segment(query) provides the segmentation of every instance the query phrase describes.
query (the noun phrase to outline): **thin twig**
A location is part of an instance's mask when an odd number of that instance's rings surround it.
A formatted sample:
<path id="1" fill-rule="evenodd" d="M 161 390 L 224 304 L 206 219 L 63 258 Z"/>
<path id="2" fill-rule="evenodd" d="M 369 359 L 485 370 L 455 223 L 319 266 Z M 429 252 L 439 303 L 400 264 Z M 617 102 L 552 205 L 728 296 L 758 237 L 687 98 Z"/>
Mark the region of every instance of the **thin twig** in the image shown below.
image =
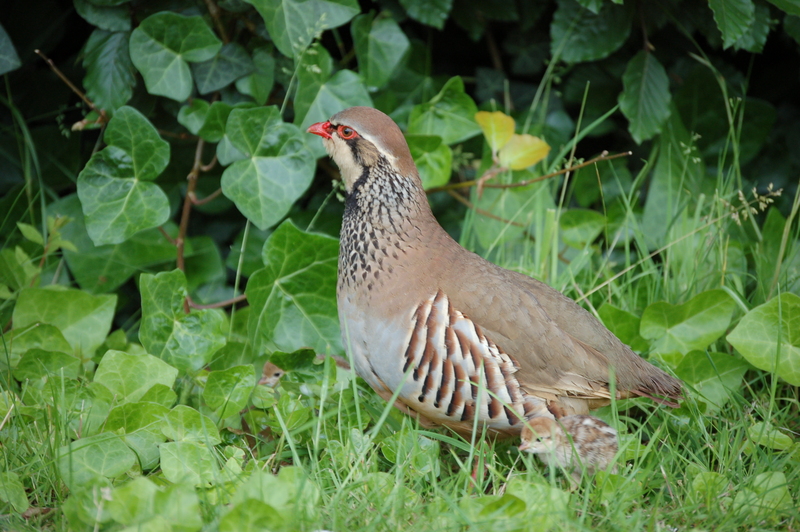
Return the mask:
<path id="1" fill-rule="evenodd" d="M 177 241 L 169 235 L 163 227 L 164 226 L 159 226 L 158 229 L 171 245 L 177 245 Z"/>
<path id="2" fill-rule="evenodd" d="M 214 192 L 205 198 L 203 199 L 197 199 L 196 194 L 192 193 L 190 197 L 191 202 L 196 206 L 204 205 L 204 204 L 208 203 L 220 195 L 222 192 L 221 187 Z"/>
<path id="3" fill-rule="evenodd" d="M 610 155 L 604 151 L 601 155 L 577 165 L 572 166 L 530 180 L 506 184 L 486 183 L 482 186 L 488 188 L 498 188 L 502 189 L 509 188 L 522 187 L 567 173 L 574 171 L 598 162 L 611 160 L 632 155 L 631 151 Z M 481 178 L 479 179 L 450 184 L 432 188 L 425 191 L 429 194 L 435 192 L 453 190 L 475 186 L 478 184 Z"/>
<path id="4" fill-rule="evenodd" d="M 241 294 L 231 299 L 223 301 L 209 304 L 199 304 L 194 302 L 191 297 L 187 296 L 186 301 L 189 306 L 194 309 L 208 309 L 219 308 L 228 306 L 233 305 L 239 302 L 246 300 L 246 294 Z"/>
<path id="5" fill-rule="evenodd" d="M 201 137 L 197 143 L 193 165 L 191 170 L 187 176 L 188 185 L 186 195 L 184 199 L 178 236 L 176 240 L 177 254 L 177 266 L 181 271 L 185 271 L 185 259 L 184 254 L 186 237 L 188 229 L 189 220 L 192 207 L 192 201 L 191 197 L 194 195 L 202 163 L 202 155 L 205 142 Z M 189 296 L 184 301 L 184 310 L 187 315 L 190 311 Z"/>
<path id="6" fill-rule="evenodd" d="M 159 135 L 174 138 L 181 140 L 196 140 L 200 137 L 185 132 L 177 133 L 170 131 L 161 129 L 157 129 Z"/>
<path id="7" fill-rule="evenodd" d="M 218 7 L 213 0 L 204 0 L 208 11 L 211 16 L 217 30 L 223 42 L 226 44 L 230 42 L 228 35 L 221 18 L 221 11 Z"/>
<path id="8" fill-rule="evenodd" d="M 505 77 L 501 56 L 498 47 L 491 31 L 491 27 L 488 23 L 485 28 L 485 35 L 493 67 Z"/>
<path id="9" fill-rule="evenodd" d="M 216 154 L 215 154 L 212 160 L 212 161 L 207 164 L 200 167 L 201 172 L 208 172 L 214 168 L 216 166 L 217 162 L 217 158 Z"/>
<path id="10" fill-rule="evenodd" d="M 46 56 L 38 49 L 33 51 L 42 58 L 59 78 L 79 97 L 93 110 L 100 114 L 103 119 L 103 122 L 107 121 L 107 116 L 104 110 L 98 109 L 92 101 L 60 71 L 53 61 Z"/>
<path id="11" fill-rule="evenodd" d="M 475 206 L 468 200 L 452 190 L 446 190 L 446 192 L 458 201 L 463 204 L 468 208 L 482 215 L 503 223 L 519 227 L 526 227 L 526 225 L 518 222 L 504 219 L 492 213 L 479 208 Z"/>
<path id="12" fill-rule="evenodd" d="M 501 167 L 494 166 L 487 170 L 477 181 L 476 187 L 477 196 L 479 199 L 482 197 L 483 187 L 486 186 L 486 182 L 491 179 L 495 177 L 505 169 Z"/>

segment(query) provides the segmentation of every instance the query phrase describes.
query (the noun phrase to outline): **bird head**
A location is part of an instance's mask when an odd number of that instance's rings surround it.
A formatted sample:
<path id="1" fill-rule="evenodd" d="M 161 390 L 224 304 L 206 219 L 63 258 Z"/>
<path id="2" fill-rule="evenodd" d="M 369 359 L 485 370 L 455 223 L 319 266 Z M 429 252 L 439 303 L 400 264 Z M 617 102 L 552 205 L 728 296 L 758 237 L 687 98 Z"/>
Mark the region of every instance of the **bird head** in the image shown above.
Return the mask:
<path id="1" fill-rule="evenodd" d="M 260 385 L 265 385 L 274 388 L 279 382 L 281 378 L 286 372 L 273 363 L 268 361 L 263 365 L 262 376 L 258 383 Z"/>
<path id="2" fill-rule="evenodd" d="M 352 192 L 355 183 L 371 169 L 380 165 L 387 165 L 393 174 L 403 178 L 419 180 L 418 172 L 412 158 L 406 141 L 400 129 L 390 117 L 378 110 L 368 107 L 351 107 L 332 116 L 328 121 L 316 123 L 310 126 L 306 131 L 320 136 L 327 151 L 339 167 L 348 193 Z"/>
<path id="3" fill-rule="evenodd" d="M 547 453 L 553 451 L 557 444 L 555 440 L 555 433 L 559 428 L 556 422 L 552 419 L 545 417 L 535 417 L 527 422 L 523 428 L 521 434 L 521 444 L 518 450 L 533 453 Z"/>

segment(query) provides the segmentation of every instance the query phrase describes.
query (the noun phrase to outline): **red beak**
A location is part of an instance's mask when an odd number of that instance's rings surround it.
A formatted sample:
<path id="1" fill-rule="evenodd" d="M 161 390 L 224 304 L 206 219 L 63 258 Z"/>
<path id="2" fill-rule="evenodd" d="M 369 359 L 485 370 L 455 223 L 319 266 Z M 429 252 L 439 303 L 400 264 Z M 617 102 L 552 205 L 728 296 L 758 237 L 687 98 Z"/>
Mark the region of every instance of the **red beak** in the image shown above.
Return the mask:
<path id="1" fill-rule="evenodd" d="M 315 134 L 326 139 L 330 139 L 331 137 L 330 131 L 333 129 L 330 122 L 326 121 L 313 124 L 307 129 L 307 132 Z"/>

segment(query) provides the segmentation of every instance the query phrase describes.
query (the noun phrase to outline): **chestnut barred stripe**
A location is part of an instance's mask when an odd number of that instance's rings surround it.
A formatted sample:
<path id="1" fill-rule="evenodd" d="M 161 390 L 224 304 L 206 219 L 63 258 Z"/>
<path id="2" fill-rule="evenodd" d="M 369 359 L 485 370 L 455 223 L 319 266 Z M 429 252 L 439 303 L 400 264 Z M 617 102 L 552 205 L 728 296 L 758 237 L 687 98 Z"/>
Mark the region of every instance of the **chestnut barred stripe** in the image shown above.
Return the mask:
<path id="1" fill-rule="evenodd" d="M 515 375 L 519 365 L 489 339 L 481 328 L 460 312 L 452 307 L 446 295 L 440 290 L 432 297 L 421 303 L 412 316 L 409 337 L 402 368 L 404 373 L 411 367 L 414 384 L 412 395 L 420 405 L 414 407 L 424 415 L 438 419 L 442 417 L 467 422 L 477 416 L 496 427 L 509 427 L 518 424 L 522 418 L 532 415 L 537 409 L 538 399 L 525 395 Z"/>

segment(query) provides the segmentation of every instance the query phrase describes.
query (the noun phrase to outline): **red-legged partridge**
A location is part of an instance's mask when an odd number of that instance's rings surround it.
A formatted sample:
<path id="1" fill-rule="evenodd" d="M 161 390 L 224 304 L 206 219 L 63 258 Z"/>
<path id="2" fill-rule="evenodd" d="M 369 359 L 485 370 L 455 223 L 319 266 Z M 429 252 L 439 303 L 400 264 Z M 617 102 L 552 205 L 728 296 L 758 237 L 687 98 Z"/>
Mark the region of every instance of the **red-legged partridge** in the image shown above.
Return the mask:
<path id="1" fill-rule="evenodd" d="M 544 463 L 556 465 L 570 471 L 573 479 L 580 481 L 582 469 L 585 468 L 588 474 L 593 474 L 598 470 L 607 470 L 618 449 L 617 432 L 603 421 L 595 417 L 584 415 L 572 415 L 555 420 L 544 417 L 533 418 L 522 430 L 520 450 L 536 454 Z M 616 465 L 611 472 L 616 472 Z"/>
<path id="2" fill-rule="evenodd" d="M 353 106 L 307 129 L 322 138 L 325 148 L 339 166 L 348 196 L 341 233 L 337 300 L 344 345 L 351 356 L 358 374 L 387 401 L 401 387 L 396 405 L 426 426 L 444 425 L 464 434 L 472 431 L 475 418 L 492 432 L 519 435 L 525 419 L 580 414 L 609 402 L 609 369 L 614 368 L 618 398 L 641 396 L 675 399 L 681 396 L 681 382 L 637 356 L 594 317 L 559 292 L 530 277 L 498 267 L 458 245 L 434 219 L 403 133 L 388 116 L 372 108 Z"/>

